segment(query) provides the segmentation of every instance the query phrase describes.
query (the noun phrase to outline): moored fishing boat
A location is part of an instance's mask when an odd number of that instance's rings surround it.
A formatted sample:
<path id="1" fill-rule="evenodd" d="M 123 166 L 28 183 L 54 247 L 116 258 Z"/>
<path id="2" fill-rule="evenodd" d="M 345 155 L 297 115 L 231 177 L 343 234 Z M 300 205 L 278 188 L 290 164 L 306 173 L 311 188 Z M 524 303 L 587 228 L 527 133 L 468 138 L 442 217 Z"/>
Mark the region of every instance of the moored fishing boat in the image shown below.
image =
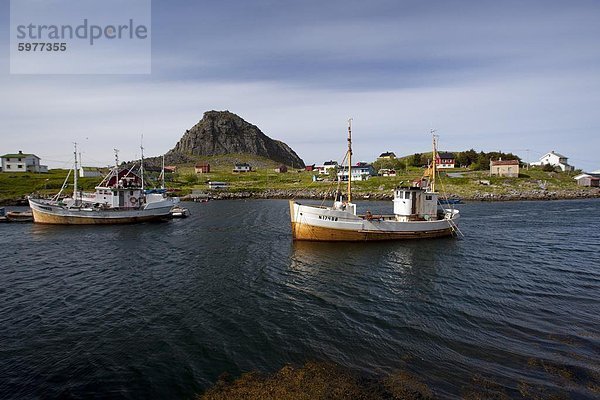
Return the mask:
<path id="1" fill-rule="evenodd" d="M 423 178 L 412 186 L 400 187 L 394 189 L 393 214 L 385 215 L 372 215 L 369 211 L 362 215 L 357 214 L 356 204 L 352 203 L 351 173 L 352 141 L 351 121 L 349 121 L 348 132 L 348 148 L 346 157 L 348 161 L 348 181 L 346 199 L 338 190 L 333 206 L 303 205 L 293 200 L 289 202 L 293 240 L 330 241 L 371 241 L 428 238 L 449 236 L 458 231 L 459 211 L 452 208 L 445 208 L 440 206 L 435 188 L 436 170 L 435 157 Z M 433 154 L 436 154 L 436 136 L 433 135 Z"/>
<path id="2" fill-rule="evenodd" d="M 165 189 L 153 190 L 145 190 L 143 174 L 143 155 L 139 175 L 133 171 L 133 167 L 128 169 L 119 169 L 118 157 L 115 156 L 115 165 L 109 173 L 95 189 L 95 193 L 79 193 L 77 186 L 77 151 L 75 151 L 74 186 L 73 198 L 60 199 L 60 193 L 51 200 L 34 199 L 30 197 L 29 202 L 33 215 L 34 222 L 48 224 L 78 225 L 97 224 L 119 224 L 152 221 L 169 218 L 171 209 L 178 203 L 179 199 L 167 197 Z"/>

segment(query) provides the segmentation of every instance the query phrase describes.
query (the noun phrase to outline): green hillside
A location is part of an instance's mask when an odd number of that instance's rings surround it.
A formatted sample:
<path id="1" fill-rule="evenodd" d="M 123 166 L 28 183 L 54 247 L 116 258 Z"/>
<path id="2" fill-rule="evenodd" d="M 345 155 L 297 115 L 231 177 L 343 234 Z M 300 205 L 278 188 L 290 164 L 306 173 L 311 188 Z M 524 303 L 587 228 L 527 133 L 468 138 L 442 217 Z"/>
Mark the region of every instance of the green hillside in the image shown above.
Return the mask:
<path id="1" fill-rule="evenodd" d="M 280 164 L 266 158 L 240 154 L 198 157 L 196 162 L 178 165 L 176 174 L 167 174 L 167 187 L 178 191 L 178 195 L 184 195 L 197 191 L 209 192 L 208 181 L 221 181 L 229 183 L 228 192 L 260 193 L 274 191 L 280 191 L 284 197 L 288 193 L 321 193 L 334 190 L 338 184 L 328 176 L 319 176 L 324 180 L 316 181 L 312 180 L 315 173 L 288 167 L 288 173 L 278 173 L 273 170 Z M 533 168 L 528 170 L 522 169 L 519 178 L 490 177 L 488 171 L 473 171 L 466 169 L 453 169 L 449 174 L 442 172 L 437 190 L 467 199 L 478 199 L 493 196 L 511 196 L 516 199 L 522 194 L 557 192 L 567 194 L 562 197 L 570 197 L 593 195 L 599 190 L 592 188 L 582 188 L 577 186 L 573 178 L 577 173 L 550 172 Z M 20 173 L 0 173 L 0 203 L 11 204 L 16 200 L 32 193 L 51 195 L 59 191 L 68 172 L 67 170 L 51 170 L 46 174 Z M 424 168 L 410 166 L 399 169 L 396 177 L 373 177 L 366 181 L 353 182 L 353 191 L 356 196 L 378 198 L 389 196 L 395 187 L 409 184 L 423 175 Z M 85 190 L 91 190 L 100 182 L 101 178 L 79 178 L 79 186 Z M 233 165 L 238 162 L 249 163 L 254 171 L 245 173 L 232 173 Z M 207 174 L 196 174 L 194 168 L 195 163 L 209 163 L 212 171 Z M 158 185 L 158 172 L 147 173 L 148 186 Z M 72 192 L 72 176 L 66 191 L 66 194 Z M 577 193 L 577 196 L 570 196 L 569 193 Z"/>

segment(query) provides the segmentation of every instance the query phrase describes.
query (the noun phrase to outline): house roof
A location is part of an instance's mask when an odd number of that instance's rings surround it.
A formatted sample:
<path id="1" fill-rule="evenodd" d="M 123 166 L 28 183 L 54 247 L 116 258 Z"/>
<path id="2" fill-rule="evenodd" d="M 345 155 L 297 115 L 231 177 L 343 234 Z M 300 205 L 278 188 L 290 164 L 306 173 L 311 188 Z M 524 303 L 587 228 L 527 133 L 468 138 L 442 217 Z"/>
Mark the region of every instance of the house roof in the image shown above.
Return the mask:
<path id="1" fill-rule="evenodd" d="M 555 155 L 560 158 L 567 158 L 567 157 L 561 154 L 554 152 L 556 151 L 552 151 L 544 155 L 544 157 L 548 155 L 552 155 L 551 154 Z"/>
<path id="2" fill-rule="evenodd" d="M 574 177 L 573 179 L 577 180 L 588 177 L 594 180 L 600 178 L 600 173 L 583 173 Z"/>
<path id="3" fill-rule="evenodd" d="M 201 164 L 197 164 L 194 166 L 198 168 L 203 167 L 208 167 L 211 165 L 208 163 L 199 163 Z M 172 169 L 175 166 L 171 166 Z M 237 163 L 236 165 L 238 165 Z M 167 168 L 166 166 L 165 168 Z"/>
<path id="4" fill-rule="evenodd" d="M 493 166 L 512 165 L 519 165 L 519 161 L 517 160 L 491 160 L 491 165 Z"/>
<path id="5" fill-rule="evenodd" d="M 1 158 L 16 158 L 32 156 L 39 158 L 33 154 L 25 153 L 14 153 L 12 154 L 6 154 L 1 156 Z"/>
<path id="6" fill-rule="evenodd" d="M 249 167 L 251 166 L 247 163 L 235 163 L 235 167 Z"/>
<path id="7" fill-rule="evenodd" d="M 455 157 L 453 153 L 447 152 L 438 152 L 438 157 L 441 159 L 454 159 Z"/>
<path id="8" fill-rule="evenodd" d="M 335 161 L 329 160 L 331 161 L 326 161 L 322 164 L 326 166 L 327 165 L 338 165 L 337 161 Z"/>
<path id="9" fill-rule="evenodd" d="M 381 158 L 386 157 L 396 157 L 395 153 L 393 152 L 386 152 L 382 153 L 379 157 Z"/>

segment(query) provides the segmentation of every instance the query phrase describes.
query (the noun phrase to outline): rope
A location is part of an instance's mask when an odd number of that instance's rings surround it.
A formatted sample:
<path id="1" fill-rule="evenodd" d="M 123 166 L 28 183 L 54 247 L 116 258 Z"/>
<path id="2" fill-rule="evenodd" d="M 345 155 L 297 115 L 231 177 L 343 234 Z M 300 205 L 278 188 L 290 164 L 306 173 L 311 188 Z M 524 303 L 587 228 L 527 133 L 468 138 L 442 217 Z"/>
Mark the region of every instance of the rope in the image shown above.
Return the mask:
<path id="1" fill-rule="evenodd" d="M 448 219 L 447 220 L 450 227 L 453 233 L 457 235 L 460 234 L 460 236 L 464 238 L 464 235 L 457 225 L 453 220 L 454 212 L 454 205 L 449 203 L 449 200 L 445 189 L 444 182 L 441 178 L 439 171 L 436 173 L 438 174 L 438 178 L 442 188 L 442 193 L 443 197 L 446 201 L 446 206 L 449 206 L 452 213 L 450 218 Z M 445 206 L 443 206 L 438 197 L 438 204 L 443 207 Z M 458 234 L 455 233 L 458 232 Z"/>

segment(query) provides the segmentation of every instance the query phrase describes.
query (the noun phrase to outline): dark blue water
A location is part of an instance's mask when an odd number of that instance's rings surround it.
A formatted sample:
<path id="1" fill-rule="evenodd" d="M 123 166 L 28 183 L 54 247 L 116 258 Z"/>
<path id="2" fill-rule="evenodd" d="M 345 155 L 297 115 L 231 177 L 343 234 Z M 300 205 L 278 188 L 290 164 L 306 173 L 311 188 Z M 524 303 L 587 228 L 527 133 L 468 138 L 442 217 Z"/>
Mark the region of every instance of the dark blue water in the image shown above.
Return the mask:
<path id="1" fill-rule="evenodd" d="M 212 385 L 223 371 L 236 375 L 253 369 L 271 373 L 287 363 L 301 364 L 308 360 L 332 361 L 363 375 L 380 376 L 402 369 L 416 373 L 432 387 L 437 397 L 457 398 L 477 375 L 491 380 L 512 397 L 519 397 L 519 388 L 534 386 L 547 393 L 558 391 L 572 398 L 594 398 L 600 389 L 600 200 L 461 204 L 463 240 L 448 239 L 362 244 L 292 243 L 287 201 L 255 201 L 190 203 L 191 218 L 163 223 L 105 227 L 67 227 L 26 224 L 0 224 L 0 398 L 60 397 L 161 398 L 188 398 Z M 359 207 L 378 213 L 390 208 L 391 203 L 361 203 Z"/>

